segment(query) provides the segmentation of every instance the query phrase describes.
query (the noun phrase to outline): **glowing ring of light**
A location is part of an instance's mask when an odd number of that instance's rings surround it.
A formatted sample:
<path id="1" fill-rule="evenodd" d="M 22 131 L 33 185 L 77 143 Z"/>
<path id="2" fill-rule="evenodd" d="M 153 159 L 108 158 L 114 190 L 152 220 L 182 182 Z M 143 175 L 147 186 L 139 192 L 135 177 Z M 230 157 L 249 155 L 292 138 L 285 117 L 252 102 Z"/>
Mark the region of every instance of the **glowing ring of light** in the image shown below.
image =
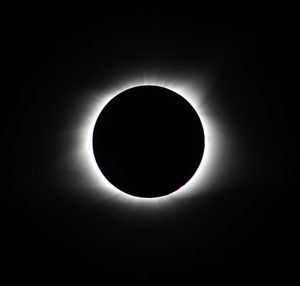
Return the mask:
<path id="1" fill-rule="evenodd" d="M 205 116 L 205 111 L 201 107 L 201 95 L 197 90 L 189 88 L 181 82 L 180 86 L 175 84 L 170 84 L 157 80 L 144 80 L 131 81 L 131 85 L 127 83 L 116 89 L 101 95 L 95 95 L 95 101 L 86 109 L 88 115 L 81 124 L 82 126 L 79 131 L 77 153 L 77 163 L 84 167 L 85 173 L 89 178 L 90 183 L 92 179 L 92 184 L 97 190 L 96 192 L 108 197 L 113 197 L 124 202 L 149 204 L 164 202 L 178 198 L 191 195 L 194 191 L 207 183 L 211 176 L 211 171 L 215 168 L 217 156 L 216 147 L 216 142 L 220 140 L 211 123 L 209 116 Z M 165 196 L 154 198 L 145 198 L 135 197 L 125 193 L 113 186 L 104 176 L 100 170 L 96 162 L 93 150 L 93 130 L 99 115 L 106 104 L 114 97 L 123 91 L 131 88 L 144 85 L 151 85 L 163 87 L 173 91 L 185 98 L 191 104 L 198 114 L 203 127 L 205 138 L 205 147 L 201 163 L 191 179 L 186 184 L 176 191 Z"/>

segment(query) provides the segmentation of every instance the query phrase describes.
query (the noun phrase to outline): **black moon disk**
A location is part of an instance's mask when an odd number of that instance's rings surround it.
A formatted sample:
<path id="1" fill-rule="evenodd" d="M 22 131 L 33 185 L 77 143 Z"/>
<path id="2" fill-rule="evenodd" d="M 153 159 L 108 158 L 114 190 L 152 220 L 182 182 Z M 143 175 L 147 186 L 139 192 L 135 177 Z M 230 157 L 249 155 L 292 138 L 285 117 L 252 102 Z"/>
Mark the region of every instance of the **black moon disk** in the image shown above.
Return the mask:
<path id="1" fill-rule="evenodd" d="M 102 173 L 110 183 L 120 190 L 133 196 L 148 198 L 158 197 L 167 195 L 177 190 L 189 181 L 199 167 L 204 151 L 204 131 L 199 116 L 187 100 L 178 94 L 166 88 L 155 86 L 138 86 L 124 91 L 113 98 L 104 108 L 101 112 L 94 127 L 93 140 L 93 149 L 96 161 Z"/>

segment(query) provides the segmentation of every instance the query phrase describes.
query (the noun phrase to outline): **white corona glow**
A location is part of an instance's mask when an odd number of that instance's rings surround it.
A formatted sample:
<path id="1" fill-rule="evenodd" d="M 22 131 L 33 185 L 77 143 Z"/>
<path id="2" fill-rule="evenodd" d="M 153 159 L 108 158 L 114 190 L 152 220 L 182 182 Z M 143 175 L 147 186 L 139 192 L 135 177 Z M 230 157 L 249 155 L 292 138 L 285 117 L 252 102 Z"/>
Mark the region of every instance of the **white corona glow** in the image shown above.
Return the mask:
<path id="1" fill-rule="evenodd" d="M 86 177 L 85 181 L 92 190 L 94 194 L 108 198 L 113 198 L 119 202 L 143 205 L 160 205 L 160 203 L 168 203 L 178 198 L 185 197 L 192 195 L 196 192 L 200 192 L 205 189 L 210 182 L 214 171 L 221 156 L 219 149 L 216 144 L 221 144 L 222 139 L 214 126 L 213 121 L 207 113 L 202 103 L 206 95 L 201 93 L 201 88 L 191 88 L 189 83 L 177 80 L 173 82 L 166 80 L 160 80 L 155 77 L 148 77 L 126 80 L 117 87 L 106 91 L 99 92 L 89 96 L 90 99 L 87 106 L 81 112 L 85 114 L 79 123 L 79 129 L 76 130 L 76 136 L 77 144 L 73 144 L 77 150 L 73 150 L 76 155 L 73 163 L 82 170 L 81 173 Z M 198 114 L 204 130 L 205 140 L 205 146 L 203 156 L 200 165 L 191 179 L 183 186 L 178 190 L 165 196 L 154 198 L 142 198 L 133 196 L 125 193 L 115 187 L 104 177 L 97 164 L 94 156 L 93 147 L 93 133 L 95 125 L 99 115 L 106 104 L 114 97 L 123 91 L 135 86 L 151 85 L 164 87 L 173 91 L 185 98 L 191 104 Z"/>

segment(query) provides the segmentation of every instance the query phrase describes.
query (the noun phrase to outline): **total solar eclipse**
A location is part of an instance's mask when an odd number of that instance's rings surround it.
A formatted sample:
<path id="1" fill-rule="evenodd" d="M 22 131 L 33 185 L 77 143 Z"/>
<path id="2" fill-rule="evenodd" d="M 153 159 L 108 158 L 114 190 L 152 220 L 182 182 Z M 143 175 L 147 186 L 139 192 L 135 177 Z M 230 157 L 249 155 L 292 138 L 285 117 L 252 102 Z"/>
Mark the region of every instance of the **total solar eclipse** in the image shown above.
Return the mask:
<path id="1" fill-rule="evenodd" d="M 93 150 L 96 162 L 102 173 L 110 183 L 123 192 L 136 197 L 151 198 L 165 196 L 178 190 L 189 181 L 199 167 L 204 151 L 204 133 L 201 121 L 197 113 L 188 101 L 180 95 L 166 88 L 157 86 L 138 86 L 121 92 L 108 102 L 101 112 L 95 124 L 93 135 Z"/>

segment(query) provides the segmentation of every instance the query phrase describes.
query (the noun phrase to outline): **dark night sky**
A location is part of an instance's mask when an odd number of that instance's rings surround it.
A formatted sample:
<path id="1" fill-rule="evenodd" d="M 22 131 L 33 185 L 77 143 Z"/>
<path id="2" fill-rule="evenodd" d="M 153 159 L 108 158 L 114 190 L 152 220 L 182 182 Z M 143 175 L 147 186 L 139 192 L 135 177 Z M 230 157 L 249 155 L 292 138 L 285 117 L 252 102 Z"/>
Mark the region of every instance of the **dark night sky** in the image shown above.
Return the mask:
<path id="1" fill-rule="evenodd" d="M 80 270 L 93 269 L 100 275 L 120 277 L 126 273 L 135 277 L 153 277 L 157 274 L 199 276 L 204 271 L 206 276 L 215 277 L 217 264 L 221 269 L 233 265 L 230 270 L 248 277 L 255 273 L 263 273 L 269 279 L 281 280 L 294 279 L 289 274 L 296 261 L 297 250 L 295 194 L 299 184 L 293 175 L 295 154 L 292 139 L 296 131 L 291 86 L 294 71 L 292 42 L 296 31 L 286 7 L 220 7 L 210 20 L 204 8 L 171 4 L 165 7 L 144 4 L 139 7 L 91 7 L 55 5 L 43 0 L 43 4 L 18 3 L 15 10 L 16 27 L 11 52 L 14 74 L 11 84 L 15 93 L 5 108 L 9 115 L 11 130 L 9 145 L 10 162 L 3 190 L 9 196 L 3 203 L 5 212 L 4 237 L 5 266 L 1 268 L 17 281 L 31 281 L 47 272 L 57 273 L 54 268 L 73 274 Z M 65 170 L 61 163 L 70 143 L 65 141 L 67 129 L 63 126 L 78 115 L 78 102 L 85 102 L 84 90 L 96 90 L 112 86 L 123 74 L 138 73 L 141 67 L 145 70 L 149 67 L 159 71 L 177 71 L 181 75 L 209 73 L 212 83 L 205 104 L 220 124 L 220 131 L 237 146 L 238 151 L 229 154 L 224 161 L 219 163 L 227 171 L 225 175 L 213 178 L 211 189 L 200 196 L 178 200 L 175 206 L 150 211 L 122 206 L 113 200 L 95 199 L 88 195 L 76 172 Z M 274 266 L 286 266 L 288 270 L 274 271 Z M 229 278 L 232 273 L 224 270 L 223 274 Z"/>

